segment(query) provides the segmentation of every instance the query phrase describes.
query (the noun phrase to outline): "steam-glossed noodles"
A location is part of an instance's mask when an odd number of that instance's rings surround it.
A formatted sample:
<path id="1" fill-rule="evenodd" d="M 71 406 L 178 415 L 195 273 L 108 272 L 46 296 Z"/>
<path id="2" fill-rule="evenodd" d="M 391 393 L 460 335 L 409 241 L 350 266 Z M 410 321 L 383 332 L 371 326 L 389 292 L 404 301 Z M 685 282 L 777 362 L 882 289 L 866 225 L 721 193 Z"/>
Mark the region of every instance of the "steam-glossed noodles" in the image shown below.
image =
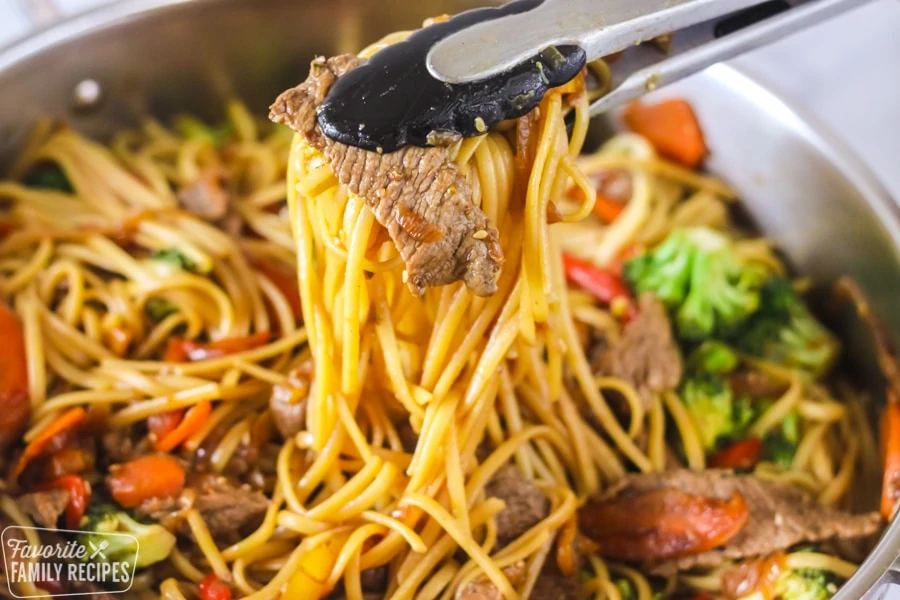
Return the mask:
<path id="1" fill-rule="evenodd" d="M 471 188 L 450 157 L 448 147 L 423 148 L 408 146 L 389 154 L 372 152 L 332 141 L 323 135 L 316 122 L 316 110 L 338 77 L 363 63 L 361 58 L 345 55 L 329 59 L 319 58 L 312 62 L 309 78 L 300 85 L 283 93 L 272 106 L 270 116 L 272 120 L 289 126 L 304 136 L 310 145 L 323 153 L 339 181 L 364 200 L 391 236 L 407 266 L 409 288 L 420 296 L 426 288 L 445 285 L 462 279 L 475 294 L 485 297 L 494 293 L 503 259 L 498 233 L 482 211 L 473 204 Z"/>

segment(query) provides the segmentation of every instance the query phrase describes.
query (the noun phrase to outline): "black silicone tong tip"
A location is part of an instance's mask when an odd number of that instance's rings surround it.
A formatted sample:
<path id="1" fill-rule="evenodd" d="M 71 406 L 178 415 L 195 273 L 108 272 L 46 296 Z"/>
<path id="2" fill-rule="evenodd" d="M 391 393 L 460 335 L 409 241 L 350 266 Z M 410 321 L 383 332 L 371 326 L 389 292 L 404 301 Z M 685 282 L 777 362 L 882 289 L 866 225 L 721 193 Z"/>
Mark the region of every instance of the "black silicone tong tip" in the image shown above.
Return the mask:
<path id="1" fill-rule="evenodd" d="M 463 84 L 449 84 L 433 78 L 426 67 L 426 57 L 432 46 L 443 38 L 474 24 L 529 10 L 541 4 L 544 0 L 519 0 L 498 8 L 480 9 L 463 13 L 445 22 L 432 25 L 413 34 L 405 41 L 381 50 L 366 63 L 341 77 L 333 86 L 318 111 L 318 123 L 325 135 L 338 142 L 377 152 L 392 152 L 407 145 L 424 146 L 435 145 L 457 137 L 473 137 L 484 133 L 500 121 L 522 116 L 538 105 L 550 88 L 562 85 L 576 76 L 586 63 L 585 51 L 576 46 L 549 47 L 536 56 L 497 76 L 486 80 Z"/>

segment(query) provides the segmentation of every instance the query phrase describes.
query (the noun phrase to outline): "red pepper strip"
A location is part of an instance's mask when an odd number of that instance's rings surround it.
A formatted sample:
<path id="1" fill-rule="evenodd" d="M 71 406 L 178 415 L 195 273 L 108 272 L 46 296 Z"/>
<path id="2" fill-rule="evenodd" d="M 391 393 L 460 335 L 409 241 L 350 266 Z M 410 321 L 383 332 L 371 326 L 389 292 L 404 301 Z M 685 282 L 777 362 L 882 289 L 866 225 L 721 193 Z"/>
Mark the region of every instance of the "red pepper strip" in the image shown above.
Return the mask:
<path id="1" fill-rule="evenodd" d="M 65 475 L 56 479 L 38 486 L 39 491 L 44 491 L 52 489 L 62 489 L 68 492 L 69 496 L 69 500 L 65 510 L 66 526 L 69 529 L 77 529 L 81 522 L 91 498 L 91 488 L 87 481 L 77 475 L 72 474 L 70 475 Z"/>
<path id="2" fill-rule="evenodd" d="M 637 309 L 629 291 L 623 281 L 608 271 L 601 269 L 586 261 L 568 253 L 563 253 L 564 268 L 567 279 L 571 282 L 579 286 L 596 298 L 602 303 L 608 306 L 615 302 L 622 302 L 625 307 L 624 314 L 625 320 L 631 320 L 636 314 Z"/>
<path id="3" fill-rule="evenodd" d="M 744 470 L 752 469 L 758 461 L 762 446 L 762 441 L 755 438 L 749 438 L 733 444 L 722 449 L 710 458 L 709 463 L 709 467 L 720 468 L 726 468 Z"/>
<path id="4" fill-rule="evenodd" d="M 254 349 L 265 345 L 271 338 L 271 332 L 260 332 L 251 335 L 227 338 L 208 343 L 201 343 L 176 337 L 170 339 L 163 359 L 168 362 L 193 362 L 212 359 Z"/>
<path id="5" fill-rule="evenodd" d="M 154 439 L 158 441 L 164 438 L 177 428 L 178 424 L 182 421 L 185 410 L 181 408 L 165 412 L 151 415 L 147 420 L 148 428 Z"/>
<path id="6" fill-rule="evenodd" d="M 215 574 L 211 573 L 203 579 L 199 585 L 199 595 L 201 600 L 231 600 L 232 596 L 230 588 L 221 580 Z"/>
<path id="7" fill-rule="evenodd" d="M 887 392 L 887 405 L 882 420 L 882 442 L 884 446 L 884 473 L 880 512 L 885 521 L 891 521 L 894 515 L 894 508 L 900 495 L 900 400 L 892 389 Z"/>

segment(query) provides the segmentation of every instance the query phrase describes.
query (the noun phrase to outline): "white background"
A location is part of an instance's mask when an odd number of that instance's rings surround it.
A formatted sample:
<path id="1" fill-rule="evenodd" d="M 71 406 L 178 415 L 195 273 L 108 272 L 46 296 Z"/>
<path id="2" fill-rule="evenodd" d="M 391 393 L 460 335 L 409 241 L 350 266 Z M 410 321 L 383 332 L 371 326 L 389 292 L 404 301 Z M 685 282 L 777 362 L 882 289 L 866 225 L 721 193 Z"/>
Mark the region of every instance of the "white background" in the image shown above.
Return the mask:
<path id="1" fill-rule="evenodd" d="M 737 62 L 770 83 L 790 99 L 808 108 L 838 134 L 860 155 L 896 198 L 900 201 L 900 0 L 874 0 L 872 3 L 824 24 L 789 37 L 778 43 L 740 58 Z M 0 0 L 0 45 L 27 32 L 30 24 L 18 7 L 19 0 Z M 55 0 L 68 15 L 94 7 L 110 0 Z"/>

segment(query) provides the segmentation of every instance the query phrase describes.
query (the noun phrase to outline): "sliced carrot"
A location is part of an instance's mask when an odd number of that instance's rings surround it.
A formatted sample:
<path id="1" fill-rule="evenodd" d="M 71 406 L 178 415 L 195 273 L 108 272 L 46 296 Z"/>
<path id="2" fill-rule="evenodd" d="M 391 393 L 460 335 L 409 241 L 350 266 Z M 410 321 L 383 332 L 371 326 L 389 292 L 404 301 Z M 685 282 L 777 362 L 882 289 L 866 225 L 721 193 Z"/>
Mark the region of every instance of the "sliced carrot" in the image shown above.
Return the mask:
<path id="1" fill-rule="evenodd" d="M 284 295 L 290 306 L 293 314 L 298 323 L 302 321 L 302 310 L 296 274 L 288 269 L 279 266 L 273 263 L 266 261 L 261 260 L 257 261 L 253 261 L 253 265 L 263 273 L 279 290 Z"/>
<path id="2" fill-rule="evenodd" d="M 595 202 L 593 210 L 594 214 L 598 216 L 603 221 L 608 224 L 615 222 L 624 210 L 625 205 L 613 199 L 607 197 L 602 194 L 598 193 Z"/>
<path id="3" fill-rule="evenodd" d="M 707 153 L 704 136 L 692 107 L 686 101 L 679 99 L 671 99 L 654 104 L 644 104 L 638 101 L 631 102 L 625 109 L 624 118 L 626 125 L 634 132 L 646 138 L 661 155 L 681 163 L 689 167 L 696 167 L 701 163 Z"/>
<path id="4" fill-rule="evenodd" d="M 211 411 L 211 404 L 208 400 L 204 400 L 190 408 L 175 428 L 163 437 L 155 442 L 154 446 L 156 450 L 163 452 L 170 452 L 197 431 L 205 422 Z"/>
<path id="5" fill-rule="evenodd" d="M 129 462 L 114 466 L 110 469 L 111 475 L 107 477 L 106 484 L 113 498 L 123 507 L 132 508 L 151 498 L 162 498 L 174 496 L 180 493 L 184 487 L 185 479 L 185 470 L 173 457 L 165 455 L 150 455 Z"/>
<path id="6" fill-rule="evenodd" d="M 41 455 L 50 441 L 57 435 L 75 427 L 86 419 L 86 411 L 80 407 L 70 409 L 51 422 L 25 449 L 10 473 L 9 480 L 13 484 L 25 469 L 30 461 Z"/>
<path id="7" fill-rule="evenodd" d="M 3 409 L 0 413 L 0 450 L 17 442 L 27 425 L 30 415 L 30 405 L 28 391 L 28 379 L 25 341 L 23 328 L 14 312 L 4 304 L 0 304 L 0 338 L 2 345 L 0 352 L 0 405 Z"/>
<path id="8" fill-rule="evenodd" d="M 227 338 L 208 343 L 201 343 L 176 337 L 170 338 L 163 359 L 168 362 L 192 362 L 218 358 L 232 354 L 251 350 L 265 345 L 271 338 L 271 332 L 260 332 L 252 335 Z"/>
<path id="9" fill-rule="evenodd" d="M 742 530 L 749 518 L 749 509 L 743 497 L 737 493 L 726 499 L 689 494 L 673 488 L 666 488 L 637 495 L 602 501 L 589 501 L 578 513 L 580 530 L 598 544 L 600 556 L 628 562 L 660 561 L 710 550 L 726 543 Z"/>
<path id="10" fill-rule="evenodd" d="M 884 448 L 884 468 L 883 483 L 880 512 L 885 521 L 891 521 L 894 515 L 894 509 L 900 494 L 900 400 L 893 390 L 889 390 L 887 405 L 882 420 L 882 441 Z"/>

